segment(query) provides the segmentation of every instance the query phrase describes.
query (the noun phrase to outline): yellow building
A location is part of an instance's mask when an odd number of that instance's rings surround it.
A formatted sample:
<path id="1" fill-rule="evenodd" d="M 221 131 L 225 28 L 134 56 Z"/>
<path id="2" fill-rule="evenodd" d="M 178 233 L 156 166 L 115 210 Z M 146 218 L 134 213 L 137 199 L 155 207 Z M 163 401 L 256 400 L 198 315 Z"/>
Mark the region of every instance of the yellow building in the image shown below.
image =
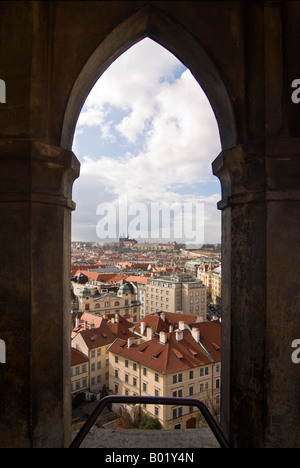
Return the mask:
<path id="1" fill-rule="evenodd" d="M 181 311 L 186 314 L 192 314 L 206 319 L 207 299 L 207 292 L 205 287 L 202 282 L 188 274 L 181 273 L 179 274 L 175 274 L 171 277 L 166 277 L 149 279 L 146 288 L 143 301 L 145 301 L 144 307 L 145 315 L 151 314 L 163 310 L 169 312 L 174 312 Z"/>
<path id="2" fill-rule="evenodd" d="M 221 299 L 221 281 L 222 279 L 221 266 L 219 266 L 212 271 L 211 276 L 211 293 L 212 301 L 215 305 L 216 304 L 220 303 Z"/>
<path id="3" fill-rule="evenodd" d="M 213 269 L 208 266 L 208 268 L 205 268 L 205 265 L 201 264 L 201 269 L 199 268 L 198 276 L 206 287 L 207 288 L 207 292 L 211 299 L 214 304 L 218 304 L 221 300 L 221 282 L 222 278 L 221 265 Z"/>
<path id="4" fill-rule="evenodd" d="M 131 293 L 129 288 L 126 284 L 121 286 L 116 294 L 114 293 L 107 292 L 99 294 L 95 293 L 95 288 L 84 287 L 79 291 L 78 298 L 79 311 L 88 311 L 106 317 L 111 314 L 118 314 L 124 317 L 130 316 L 134 322 L 138 322 L 140 319 L 140 304 Z"/>
<path id="5" fill-rule="evenodd" d="M 175 331 L 171 332 L 162 331 L 150 339 L 139 344 L 132 338 L 128 340 L 117 339 L 111 346 L 109 350 L 109 387 L 115 394 L 126 395 L 187 397 L 196 398 L 204 402 L 216 414 L 218 413 L 220 394 L 221 368 L 221 334 L 220 325 L 216 322 L 202 322 L 189 326 L 185 324 Z M 159 405 L 145 405 L 143 409 L 158 418 L 165 429 L 197 427 L 200 420 L 200 412 L 195 408 L 191 408 L 178 406 L 174 407 Z"/>
<path id="6" fill-rule="evenodd" d="M 84 354 L 78 350 L 71 348 L 71 382 L 72 398 L 81 393 L 85 393 L 89 387 L 89 366 L 88 357 Z"/>
<path id="7" fill-rule="evenodd" d="M 104 384 L 108 387 L 109 379 L 109 364 L 108 347 L 112 344 L 116 337 L 109 327 L 105 319 L 102 318 L 97 328 L 83 330 L 74 337 L 72 341 L 72 347 L 84 354 L 88 357 L 89 367 L 89 389 L 91 393 L 99 393 Z"/>

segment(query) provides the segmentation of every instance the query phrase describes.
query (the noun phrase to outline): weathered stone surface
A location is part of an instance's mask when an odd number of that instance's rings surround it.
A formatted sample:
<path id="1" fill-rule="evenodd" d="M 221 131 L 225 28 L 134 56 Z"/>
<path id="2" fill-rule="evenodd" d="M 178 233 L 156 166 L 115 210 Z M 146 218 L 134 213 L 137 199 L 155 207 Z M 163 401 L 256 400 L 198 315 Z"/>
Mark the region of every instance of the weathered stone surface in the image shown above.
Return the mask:
<path id="1" fill-rule="evenodd" d="M 210 430 L 206 428 L 183 430 L 162 431 L 146 430 L 127 430 L 97 429 L 95 428 L 90 431 L 80 448 L 130 448 L 148 448 L 152 449 L 157 448 L 179 449 L 198 448 L 219 448 L 219 445 Z"/>

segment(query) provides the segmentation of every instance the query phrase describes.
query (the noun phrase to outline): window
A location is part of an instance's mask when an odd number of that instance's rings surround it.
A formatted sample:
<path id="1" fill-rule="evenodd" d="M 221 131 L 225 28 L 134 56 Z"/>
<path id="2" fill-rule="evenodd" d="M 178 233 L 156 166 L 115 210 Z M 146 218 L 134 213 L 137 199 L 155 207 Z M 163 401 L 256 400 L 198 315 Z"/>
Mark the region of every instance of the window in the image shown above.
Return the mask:
<path id="1" fill-rule="evenodd" d="M 143 391 L 146 392 L 147 392 L 147 384 L 145 383 L 143 383 Z"/>
<path id="2" fill-rule="evenodd" d="M 182 382 L 182 374 L 177 374 L 179 375 L 173 375 L 173 384 L 175 384 L 181 382 Z"/>
<path id="3" fill-rule="evenodd" d="M 155 407 L 155 416 L 158 417 L 159 415 L 159 409 L 156 405 Z"/>
<path id="4" fill-rule="evenodd" d="M 118 363 L 118 356 L 115 356 L 115 363 Z"/>
<path id="5" fill-rule="evenodd" d="M 136 371 L 137 369 L 137 364 L 135 363 L 133 363 L 133 370 Z"/>
<path id="6" fill-rule="evenodd" d="M 172 414 L 173 412 L 173 419 L 175 419 L 181 417 L 182 417 L 183 411 L 182 412 L 182 407 L 178 407 L 180 408 L 174 408 Z"/>
<path id="7" fill-rule="evenodd" d="M 194 394 L 194 390 L 193 386 L 191 387 L 189 387 L 189 396 L 192 396 Z"/>
<path id="8" fill-rule="evenodd" d="M 115 370 L 115 377 L 118 378 L 119 378 L 119 371 L 117 370 Z"/>
<path id="9" fill-rule="evenodd" d="M 155 382 L 159 382 L 159 374 L 157 373 L 155 373 Z"/>
<path id="10" fill-rule="evenodd" d="M 147 368 L 144 367 L 143 370 L 143 375 L 146 376 L 147 376 Z"/>
<path id="11" fill-rule="evenodd" d="M 125 360 L 125 367 L 128 368 L 129 366 L 129 361 L 127 360 Z"/>
<path id="12" fill-rule="evenodd" d="M 189 373 L 189 379 L 193 379 L 194 377 L 194 373 L 195 372 L 191 371 Z"/>

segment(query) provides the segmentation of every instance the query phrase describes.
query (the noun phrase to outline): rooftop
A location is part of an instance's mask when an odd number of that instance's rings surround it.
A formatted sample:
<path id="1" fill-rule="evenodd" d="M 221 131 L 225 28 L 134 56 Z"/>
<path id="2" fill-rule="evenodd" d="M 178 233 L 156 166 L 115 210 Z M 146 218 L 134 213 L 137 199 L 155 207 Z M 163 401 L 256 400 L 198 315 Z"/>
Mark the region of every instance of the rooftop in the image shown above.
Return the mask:
<path id="1" fill-rule="evenodd" d="M 208 353 L 196 342 L 189 330 L 186 329 L 168 333 L 164 332 L 150 340 L 137 344 L 134 342 L 129 342 L 120 338 L 115 341 L 110 348 L 110 352 L 142 364 L 143 365 L 160 373 L 173 373 L 195 368 L 201 366 L 210 364 L 214 361 L 219 362 L 221 359 L 221 345 L 220 341 L 221 333 L 219 328 L 219 337 L 217 337 L 217 329 L 215 329 L 215 335 L 211 337 L 207 326 L 207 336 L 206 341 L 210 349 Z M 212 362 L 212 352 L 214 349 L 214 357 Z M 213 342 L 218 350 L 213 348 Z M 209 324 L 218 326 L 218 325 L 208 322 Z M 202 329 L 199 326 L 201 336 Z"/>

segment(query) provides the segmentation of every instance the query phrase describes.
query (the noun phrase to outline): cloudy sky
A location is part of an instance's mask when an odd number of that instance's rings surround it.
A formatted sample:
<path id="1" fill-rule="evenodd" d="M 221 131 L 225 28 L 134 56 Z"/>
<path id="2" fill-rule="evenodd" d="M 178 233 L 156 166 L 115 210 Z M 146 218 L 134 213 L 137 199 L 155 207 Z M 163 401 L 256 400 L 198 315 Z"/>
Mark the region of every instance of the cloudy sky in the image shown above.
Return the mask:
<path id="1" fill-rule="evenodd" d="M 197 224 L 199 231 L 203 230 L 203 243 L 219 243 L 221 239 L 220 228 L 221 215 L 215 206 L 220 199 L 220 182 L 212 175 L 211 164 L 221 150 L 218 127 L 212 110 L 204 93 L 189 71 L 168 51 L 149 39 L 144 39 L 126 52 L 113 63 L 100 78 L 87 98 L 78 120 L 72 149 L 81 163 L 81 177 L 74 183 L 73 199 L 78 207 L 72 216 L 72 239 L 86 241 L 108 241 L 123 234 L 135 235 L 138 241 L 159 241 L 188 240 L 184 233 L 192 229 L 190 240 Z M 169 210 L 170 239 L 166 231 L 158 231 L 151 222 L 151 209 L 163 206 Z M 180 214 L 174 207 L 180 207 L 182 214 L 182 240 L 175 231 L 175 218 Z M 191 218 L 183 217 L 190 210 Z M 189 218 L 191 223 L 190 229 L 187 225 Z"/>

